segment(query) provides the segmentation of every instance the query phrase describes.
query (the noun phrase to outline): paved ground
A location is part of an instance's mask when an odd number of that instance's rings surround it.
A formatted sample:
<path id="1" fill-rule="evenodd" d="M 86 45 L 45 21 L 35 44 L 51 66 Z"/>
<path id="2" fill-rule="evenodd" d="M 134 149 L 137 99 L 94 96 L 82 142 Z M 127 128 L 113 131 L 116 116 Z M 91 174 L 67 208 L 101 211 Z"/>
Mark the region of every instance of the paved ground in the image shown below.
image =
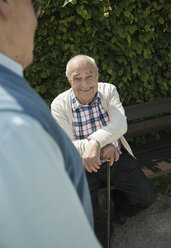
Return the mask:
<path id="1" fill-rule="evenodd" d="M 128 218 L 127 223 L 123 225 L 114 224 L 114 231 L 111 237 L 111 248 L 171 248 L 171 197 L 163 196 L 157 196 L 156 202 L 149 208 L 131 218 Z"/>

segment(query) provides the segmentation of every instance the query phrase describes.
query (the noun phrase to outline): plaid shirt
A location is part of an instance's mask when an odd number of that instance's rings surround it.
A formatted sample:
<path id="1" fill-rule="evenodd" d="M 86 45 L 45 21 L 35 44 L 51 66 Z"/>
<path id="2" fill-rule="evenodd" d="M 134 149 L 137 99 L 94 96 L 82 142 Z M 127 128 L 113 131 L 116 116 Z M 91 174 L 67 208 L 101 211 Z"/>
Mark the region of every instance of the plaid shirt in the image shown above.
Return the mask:
<path id="1" fill-rule="evenodd" d="M 106 126 L 109 121 L 110 121 L 109 116 L 107 112 L 103 107 L 101 103 L 99 92 L 97 92 L 93 100 L 90 104 L 86 105 L 81 104 L 75 96 L 74 92 L 72 92 L 71 101 L 73 120 L 73 127 L 75 131 L 76 139 L 84 139 L 86 138 L 94 132 L 103 127 Z M 113 143 L 115 146 L 119 148 L 118 143 L 118 141 L 117 141 Z"/>
<path id="2" fill-rule="evenodd" d="M 73 123 L 73 127 L 75 131 L 76 138 L 79 139 L 84 139 L 86 138 L 94 132 L 102 127 L 107 125 L 107 122 L 109 122 L 109 118 L 108 114 L 103 107 L 102 108 L 101 101 L 99 95 L 99 93 L 97 92 L 92 102 L 88 105 L 82 105 L 75 96 L 73 92 L 72 97 L 72 103 Z"/>

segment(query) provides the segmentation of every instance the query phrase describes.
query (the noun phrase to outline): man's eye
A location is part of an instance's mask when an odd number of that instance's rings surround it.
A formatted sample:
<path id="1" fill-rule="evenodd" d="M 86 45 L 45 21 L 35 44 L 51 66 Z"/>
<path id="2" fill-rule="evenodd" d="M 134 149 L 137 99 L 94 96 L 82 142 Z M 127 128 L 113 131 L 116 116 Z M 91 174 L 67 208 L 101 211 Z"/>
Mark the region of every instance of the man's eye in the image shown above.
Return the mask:
<path id="1" fill-rule="evenodd" d="M 91 79 L 92 77 L 92 75 L 88 76 L 88 79 Z"/>
<path id="2" fill-rule="evenodd" d="M 79 81 L 81 79 L 79 78 L 74 78 L 74 81 Z"/>

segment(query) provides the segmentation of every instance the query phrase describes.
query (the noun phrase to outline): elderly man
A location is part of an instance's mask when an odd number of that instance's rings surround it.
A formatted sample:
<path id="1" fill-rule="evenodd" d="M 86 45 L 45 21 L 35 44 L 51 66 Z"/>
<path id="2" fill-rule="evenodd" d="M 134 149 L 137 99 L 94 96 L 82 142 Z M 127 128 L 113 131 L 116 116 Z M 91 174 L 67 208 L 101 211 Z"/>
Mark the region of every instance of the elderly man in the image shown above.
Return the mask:
<path id="1" fill-rule="evenodd" d="M 1 177 L 0 182 L 0 247 L 17 248 L 54 248 L 58 247 L 62 248 L 71 247 L 100 247 L 91 227 L 93 220 L 90 197 L 84 169 L 81 158 L 74 146 L 52 117 L 48 108 L 40 97 L 29 86 L 23 77 L 23 69 L 27 67 L 32 61 L 33 57 L 33 44 L 34 36 L 37 25 L 37 19 L 32 5 L 31 0 L 0 0 L 0 113 L 0 173 Z M 35 9 L 38 13 L 40 1 L 34 1 Z"/>
<path id="2" fill-rule="evenodd" d="M 141 170 L 137 160 L 133 155 L 130 147 L 123 136 L 127 130 L 127 124 L 125 114 L 115 86 L 107 83 L 98 83 L 98 69 L 94 59 L 85 55 L 77 55 L 68 62 L 66 69 L 66 75 L 71 86 L 71 88 L 55 98 L 51 106 L 52 114 L 61 127 L 64 129 L 73 142 L 77 149 L 80 153 L 85 167 L 93 205 L 95 225 L 95 230 L 96 234 L 103 246 L 105 246 L 106 240 L 105 228 L 106 229 L 105 219 L 100 210 L 97 197 L 97 192 L 101 185 L 106 183 L 106 165 L 105 160 L 110 160 L 111 170 L 111 180 L 112 184 L 116 185 L 118 189 L 114 193 L 114 198 L 116 209 L 116 216 L 121 223 L 125 223 L 127 216 L 131 216 L 150 205 L 154 200 L 154 190 Z"/>

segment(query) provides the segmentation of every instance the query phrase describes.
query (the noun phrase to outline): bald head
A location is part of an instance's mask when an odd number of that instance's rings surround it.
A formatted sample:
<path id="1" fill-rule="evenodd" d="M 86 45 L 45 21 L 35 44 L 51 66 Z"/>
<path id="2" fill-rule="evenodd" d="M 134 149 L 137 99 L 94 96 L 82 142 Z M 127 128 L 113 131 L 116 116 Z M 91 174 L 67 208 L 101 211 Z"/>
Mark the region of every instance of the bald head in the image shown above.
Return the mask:
<path id="1" fill-rule="evenodd" d="M 90 63 L 94 68 L 98 75 L 98 69 L 97 65 L 95 61 L 92 57 L 86 55 L 80 54 L 78 55 L 77 55 L 70 59 L 67 64 L 66 69 L 66 76 L 70 82 L 69 78 L 70 79 L 71 72 L 73 65 L 86 63 Z"/>
<path id="2" fill-rule="evenodd" d="M 33 59 L 34 37 L 35 32 L 37 25 L 37 20 L 32 4 L 32 0 L 0 0 L 0 34 L 1 32 L 0 39 L 0 52 L 6 55 L 17 62 L 23 66 L 23 68 L 27 67 L 31 63 Z"/>

